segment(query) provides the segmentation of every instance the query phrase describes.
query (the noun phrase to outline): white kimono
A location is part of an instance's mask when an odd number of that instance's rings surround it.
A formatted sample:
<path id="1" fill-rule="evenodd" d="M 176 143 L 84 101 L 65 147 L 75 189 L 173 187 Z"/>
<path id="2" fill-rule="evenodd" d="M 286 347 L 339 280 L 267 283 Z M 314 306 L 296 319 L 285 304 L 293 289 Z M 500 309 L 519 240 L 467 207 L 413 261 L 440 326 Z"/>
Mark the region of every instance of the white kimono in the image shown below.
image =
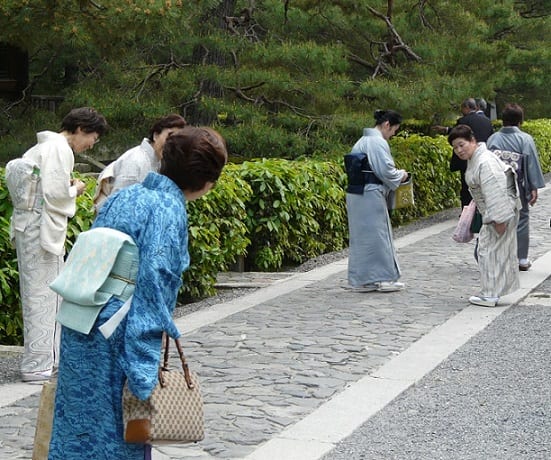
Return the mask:
<path id="1" fill-rule="evenodd" d="M 40 166 L 40 180 L 32 209 L 14 209 L 10 224 L 10 232 L 16 247 L 19 273 L 20 289 L 24 327 L 24 353 L 21 365 L 21 373 L 47 372 L 52 370 L 58 359 L 59 336 L 55 320 L 60 298 L 48 287 L 62 269 L 67 226 L 67 219 L 75 214 L 77 189 L 69 184 L 74 164 L 73 152 L 64 136 L 54 132 L 44 131 L 36 134 L 38 143 L 24 154 L 24 158 L 30 158 Z"/>
<path id="2" fill-rule="evenodd" d="M 94 201 L 94 205 L 97 212 L 107 197 L 117 191 L 130 185 L 143 182 L 149 172 L 158 172 L 160 165 L 160 160 L 157 156 L 149 140 L 150 139 L 144 138 L 139 146 L 134 147 L 123 154 L 116 160 L 107 166 L 98 177 Z"/>
<path id="3" fill-rule="evenodd" d="M 478 261 L 481 279 L 481 295 L 487 297 L 499 297 L 514 291 L 519 288 L 519 277 L 516 234 L 520 205 L 515 175 L 511 167 L 502 162 L 499 158 L 488 150 L 485 143 L 479 143 L 477 148 L 472 157 L 468 162 L 465 177 L 470 192 L 482 216 L 483 224 L 479 234 L 478 251 Z M 500 223 L 507 223 L 505 234 L 499 235 L 494 226 L 493 222 Z"/>
<path id="4" fill-rule="evenodd" d="M 375 128 L 365 128 L 363 135 L 353 147 L 351 152 L 363 152 L 367 154 L 371 168 L 383 184 L 366 184 L 362 195 L 350 193 L 346 195 L 349 229 L 349 247 L 348 282 L 353 287 L 385 281 L 397 281 L 401 274 L 393 242 L 391 222 L 387 208 L 387 198 L 390 191 L 396 189 L 400 184 L 405 171 L 396 169 L 388 143 L 383 137 L 380 131 Z"/>

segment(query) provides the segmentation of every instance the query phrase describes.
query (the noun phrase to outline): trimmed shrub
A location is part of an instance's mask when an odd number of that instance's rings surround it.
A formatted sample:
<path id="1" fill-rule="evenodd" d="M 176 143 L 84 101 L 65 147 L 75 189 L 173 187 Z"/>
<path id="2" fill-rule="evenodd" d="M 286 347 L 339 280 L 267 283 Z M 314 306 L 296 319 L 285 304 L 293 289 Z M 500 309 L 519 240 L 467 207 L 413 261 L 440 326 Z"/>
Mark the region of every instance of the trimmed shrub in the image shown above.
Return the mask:
<path id="1" fill-rule="evenodd" d="M 264 159 L 256 162 L 244 162 L 239 170 L 240 176 L 252 187 L 253 195 L 247 206 L 247 226 L 250 233 L 251 245 L 248 250 L 248 268 L 267 271 L 280 269 L 286 263 L 299 263 L 323 253 L 343 248 L 347 237 L 346 214 L 344 200 L 344 173 L 342 167 L 331 162 L 299 161 L 292 162 L 280 159 Z"/>
<path id="2" fill-rule="evenodd" d="M 527 121 L 522 124 L 522 129 L 533 137 L 539 153 L 540 163 L 544 173 L 551 171 L 551 119 L 541 119 L 539 120 L 535 120 Z"/>
<path id="3" fill-rule="evenodd" d="M 249 184 L 238 175 L 239 166 L 230 164 L 225 167 L 219 180 L 214 189 L 198 200 L 188 203 L 190 268 L 184 273 L 184 285 L 181 293 L 184 299 L 196 299 L 215 294 L 214 286 L 217 274 L 227 270 L 230 265 L 236 262 L 239 256 L 244 256 L 250 243 L 250 236 L 246 224 L 247 206 L 253 193 Z"/>
<path id="4" fill-rule="evenodd" d="M 328 160 L 287 160 L 274 158 L 227 165 L 214 189 L 202 198 L 188 204 L 190 267 L 184 274 L 184 285 L 179 297 L 184 301 L 201 298 L 213 294 L 217 274 L 225 270 L 241 256 L 246 256 L 246 269 L 263 270 L 278 270 L 287 265 L 300 263 L 324 253 L 340 250 L 347 246 L 348 234 L 345 199 L 346 176 L 344 172 L 343 155 L 348 152 L 353 142 L 348 147 L 340 147 L 336 144 Z M 417 218 L 459 205 L 460 174 L 449 172 L 449 161 L 452 151 L 445 136 L 430 137 L 404 132 L 390 140 L 391 147 L 397 166 L 413 173 L 416 207 L 397 210 L 392 215 L 393 225 L 401 225 Z M 22 339 L 22 322 L 19 304 L 19 288 L 16 256 L 9 240 L 9 220 L 12 210 L 4 178 L 4 170 L 0 167 L 0 344 L 20 344 Z M 93 219 L 92 197 L 96 178 L 77 175 L 87 183 L 86 192 L 77 199 L 77 212 L 75 217 L 69 220 L 66 246 L 69 251 L 79 233 L 88 229 Z M 543 172 L 549 172 L 551 168 L 551 120 L 534 120 L 523 125 L 523 129 L 534 136 L 539 151 Z M 352 126 L 341 131 L 341 135 L 352 136 Z"/>

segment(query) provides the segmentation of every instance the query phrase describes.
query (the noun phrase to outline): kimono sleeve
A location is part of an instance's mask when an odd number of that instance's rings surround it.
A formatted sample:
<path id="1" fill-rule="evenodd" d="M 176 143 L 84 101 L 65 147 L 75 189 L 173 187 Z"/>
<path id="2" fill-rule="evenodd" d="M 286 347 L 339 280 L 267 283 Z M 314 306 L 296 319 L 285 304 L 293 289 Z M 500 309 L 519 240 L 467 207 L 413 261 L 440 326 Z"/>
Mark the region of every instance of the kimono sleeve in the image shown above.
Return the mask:
<path id="1" fill-rule="evenodd" d="M 529 192 L 536 189 L 545 187 L 545 181 L 540 164 L 538 152 L 534 141 L 531 136 L 528 135 L 523 139 L 524 143 L 523 151 L 526 155 L 526 176 L 527 182 L 526 187 Z"/>
<path id="2" fill-rule="evenodd" d="M 386 186 L 392 190 L 395 190 L 401 183 L 404 172 L 404 170 L 396 169 L 394 161 L 390 152 L 390 148 L 387 142 L 381 139 L 381 141 L 374 143 L 373 150 L 369 152 L 369 160 L 370 164 L 378 178 L 383 181 Z"/>
<path id="3" fill-rule="evenodd" d="M 71 217 L 75 214 L 76 208 L 75 193 L 71 191 L 71 187 L 70 183 L 72 170 L 74 165 L 74 159 L 72 151 L 69 147 L 54 142 L 50 142 L 42 154 L 41 171 L 41 185 L 44 198 L 44 207 L 47 212 L 67 217 Z"/>
<path id="4" fill-rule="evenodd" d="M 147 222 L 148 229 L 140 238 L 145 242 L 140 248 L 140 262 L 132 306 L 127 316 L 125 328 L 123 366 L 128 379 L 130 389 L 139 399 L 146 399 L 156 385 L 162 333 L 166 332 L 171 338 L 177 338 L 181 335 L 173 321 L 172 315 L 176 304 L 178 292 L 182 282 L 182 272 L 189 264 L 187 245 L 187 220 L 181 225 L 166 222 L 172 217 L 165 213 L 154 213 L 158 217 Z"/>

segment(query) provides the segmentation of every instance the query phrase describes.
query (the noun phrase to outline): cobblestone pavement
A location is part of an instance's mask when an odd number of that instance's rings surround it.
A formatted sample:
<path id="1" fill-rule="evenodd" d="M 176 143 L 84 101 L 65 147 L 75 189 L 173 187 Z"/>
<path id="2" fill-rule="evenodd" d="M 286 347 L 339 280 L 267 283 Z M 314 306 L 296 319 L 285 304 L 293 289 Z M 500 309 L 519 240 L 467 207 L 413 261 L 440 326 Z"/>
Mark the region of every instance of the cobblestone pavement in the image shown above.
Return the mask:
<path id="1" fill-rule="evenodd" d="M 206 440 L 194 445 L 160 447 L 154 451 L 154 459 L 242 459 L 282 430 L 299 421 L 351 384 L 380 367 L 425 335 L 467 307 L 469 296 L 478 292 L 479 278 L 473 255 L 474 243 L 458 244 L 451 239 L 453 221 L 416 235 L 407 235 L 396 240 L 403 281 L 408 285 L 405 291 L 393 293 L 356 293 L 346 288 L 346 261 L 328 277 L 305 283 L 294 290 L 284 288 L 294 279 L 279 280 L 275 286 L 281 293 L 251 306 L 184 333 L 182 343 L 190 366 L 200 377 L 205 403 Z M 30 459 L 39 394 L 34 394 L 0 408 L 0 459 Z M 531 215 L 531 258 L 536 259 L 551 250 L 549 219 L 551 215 L 551 193 L 541 193 L 537 207 Z M 185 316 L 177 320 L 186 328 Z M 211 306 L 213 312 L 225 306 Z"/>

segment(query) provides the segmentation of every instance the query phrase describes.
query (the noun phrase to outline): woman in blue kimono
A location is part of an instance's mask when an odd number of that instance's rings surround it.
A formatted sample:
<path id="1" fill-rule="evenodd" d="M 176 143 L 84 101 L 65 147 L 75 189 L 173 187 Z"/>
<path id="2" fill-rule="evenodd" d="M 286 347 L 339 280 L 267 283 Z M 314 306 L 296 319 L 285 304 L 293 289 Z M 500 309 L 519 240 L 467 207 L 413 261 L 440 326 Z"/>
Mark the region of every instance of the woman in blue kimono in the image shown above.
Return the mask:
<path id="1" fill-rule="evenodd" d="M 346 198 L 349 228 L 349 247 L 348 282 L 352 289 L 361 292 L 377 291 L 382 292 L 391 292 L 403 289 L 405 285 L 397 280 L 400 278 L 400 271 L 393 242 L 391 222 L 387 207 L 387 199 L 390 192 L 397 189 L 401 182 L 405 182 L 408 177 L 407 171 L 395 168 L 388 141 L 398 130 L 402 119 L 401 115 L 391 110 L 377 110 L 374 115 L 376 127 L 364 129 L 363 135 L 352 148 L 351 153 L 363 153 L 367 155 L 369 173 L 365 172 L 365 182 L 359 193 L 347 193 Z"/>
<path id="2" fill-rule="evenodd" d="M 162 162 L 159 173 L 150 172 L 143 183 L 128 187 L 113 195 L 103 205 L 93 226 L 115 229 L 131 237 L 139 252 L 135 284 L 130 310 L 109 338 L 105 338 L 99 329 L 125 303 L 120 297 L 113 295 L 99 314 L 89 334 L 81 333 L 64 326 L 62 330 L 60 359 L 53 426 L 49 455 L 49 460 L 113 460 L 142 460 L 150 456 L 150 446 L 124 442 L 122 411 L 122 388 L 127 379 L 131 391 L 142 400 L 148 398 L 157 382 L 157 375 L 163 331 L 173 338 L 180 336 L 172 317 L 183 272 L 189 265 L 186 202 L 199 198 L 210 190 L 218 178 L 227 160 L 225 141 L 217 132 L 209 128 L 186 127 L 169 137 L 164 145 Z"/>

